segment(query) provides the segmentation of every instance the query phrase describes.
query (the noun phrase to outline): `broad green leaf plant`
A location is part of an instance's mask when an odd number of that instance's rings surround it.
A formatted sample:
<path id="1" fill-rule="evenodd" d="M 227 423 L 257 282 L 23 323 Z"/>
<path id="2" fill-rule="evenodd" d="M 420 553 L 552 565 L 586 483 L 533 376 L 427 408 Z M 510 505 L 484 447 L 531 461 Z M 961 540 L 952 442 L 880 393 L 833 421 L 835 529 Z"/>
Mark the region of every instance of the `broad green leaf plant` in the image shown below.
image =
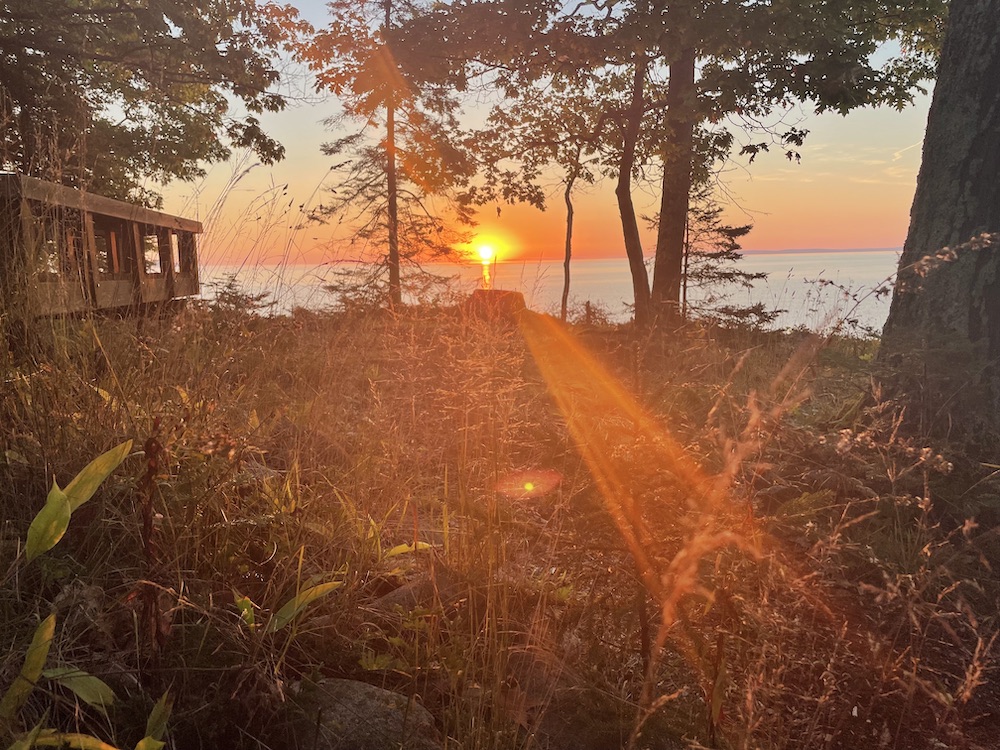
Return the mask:
<path id="1" fill-rule="evenodd" d="M 132 440 L 123 443 L 101 455 L 89 464 L 63 490 L 54 480 L 45 505 L 32 521 L 28 531 L 25 552 L 28 562 L 50 550 L 62 539 L 68 528 L 72 513 L 92 498 L 98 487 L 122 462 L 131 450 Z"/>
<path id="2" fill-rule="evenodd" d="M 43 678 L 61 685 L 71 691 L 82 701 L 105 715 L 117 698 L 112 688 L 100 679 L 76 667 L 64 666 L 45 668 L 56 627 L 56 615 L 52 613 L 38 625 L 26 653 L 21 670 L 0 698 L 0 738 L 16 736 L 7 750 L 30 750 L 37 747 L 72 748 L 76 750 L 119 750 L 96 737 L 79 733 L 65 733 L 53 728 L 44 728 L 45 719 L 27 733 L 16 737 L 18 715 L 36 684 Z M 55 547 L 67 531 L 73 512 L 92 498 L 99 487 L 128 456 L 133 442 L 127 441 L 103 454 L 89 464 L 63 489 L 54 481 L 45 504 L 29 526 L 24 556 L 29 562 Z M 145 736 L 135 745 L 135 750 L 161 750 L 165 745 L 163 738 L 174 698 L 167 691 L 156 704 L 148 718 Z"/>

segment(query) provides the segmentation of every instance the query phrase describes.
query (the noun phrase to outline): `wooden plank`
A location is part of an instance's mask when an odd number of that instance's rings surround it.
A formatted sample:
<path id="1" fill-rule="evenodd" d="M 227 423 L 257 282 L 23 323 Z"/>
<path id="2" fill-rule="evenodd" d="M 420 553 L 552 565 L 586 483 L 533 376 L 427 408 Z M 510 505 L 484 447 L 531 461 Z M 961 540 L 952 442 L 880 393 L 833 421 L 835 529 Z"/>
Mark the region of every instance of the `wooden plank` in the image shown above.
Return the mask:
<path id="1" fill-rule="evenodd" d="M 89 309 L 90 304 L 81 285 L 78 280 L 68 279 L 41 280 L 33 286 L 33 305 L 37 314 L 46 315 L 76 313 Z"/>
<path id="2" fill-rule="evenodd" d="M 92 304 L 96 298 L 96 287 L 98 272 L 98 262 L 96 244 L 96 238 L 92 216 L 88 213 L 84 213 L 84 253 L 85 257 L 84 264 L 88 296 Z"/>
<path id="3" fill-rule="evenodd" d="M 199 294 L 197 251 L 194 236 L 202 231 L 202 223 L 14 173 L 0 171 L 0 202 L 9 205 L 6 221 L 15 223 L 10 228 L 11 251 L 40 248 L 42 239 L 35 220 L 28 208 L 28 200 L 39 203 L 44 207 L 64 207 L 80 211 L 83 219 L 78 238 L 70 239 L 70 229 L 66 230 L 66 245 L 75 249 L 80 255 L 73 259 L 81 265 L 80 273 L 73 273 L 73 279 L 42 279 L 19 287 L 31 296 L 42 314 L 77 312 L 93 307 L 104 308 L 131 306 L 143 301 L 160 302 L 178 295 Z M 167 262 L 162 274 L 146 277 L 142 233 L 154 228 L 158 239 L 161 263 Z M 109 274 L 100 274 L 94 217 L 108 217 L 106 232 Z M 178 251 L 190 267 L 175 276 L 168 232 L 178 236 Z M 0 270 L 11 260 L 22 270 L 27 258 L 0 260 Z"/>
<path id="4" fill-rule="evenodd" d="M 197 221 L 146 208 L 27 176 L 5 174 L 1 175 L 5 193 L 12 189 L 12 179 L 20 181 L 20 192 L 23 197 L 53 205 L 62 205 L 93 213 L 197 233 L 203 232 L 202 223 Z"/>
<path id="5" fill-rule="evenodd" d="M 129 306 L 136 302 L 136 289 L 133 281 L 129 280 L 103 279 L 96 283 L 96 306 L 101 309 Z"/>
<path id="6" fill-rule="evenodd" d="M 174 283 L 174 296 L 178 297 L 193 296 L 200 294 L 200 287 L 197 279 L 195 275 L 191 274 L 180 273 L 175 276 Z"/>
<path id="7" fill-rule="evenodd" d="M 162 302 L 171 299 L 173 296 L 169 287 L 169 280 L 165 277 L 159 277 L 149 276 L 144 279 L 142 286 L 142 294 L 141 298 L 143 303 Z"/>

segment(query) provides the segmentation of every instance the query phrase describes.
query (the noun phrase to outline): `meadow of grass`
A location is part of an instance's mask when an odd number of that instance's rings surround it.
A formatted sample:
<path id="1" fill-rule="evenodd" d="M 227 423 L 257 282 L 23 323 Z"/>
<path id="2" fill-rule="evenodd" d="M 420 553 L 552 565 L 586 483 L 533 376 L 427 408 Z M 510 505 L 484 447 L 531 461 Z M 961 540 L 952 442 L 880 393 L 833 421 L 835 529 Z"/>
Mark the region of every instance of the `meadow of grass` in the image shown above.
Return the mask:
<path id="1" fill-rule="evenodd" d="M 356 678 L 414 697 L 431 711 L 447 748 L 950 748 L 991 746 L 995 689 L 990 682 L 996 621 L 994 520 L 1000 499 L 991 471 L 901 433 L 895 405 L 880 398 L 871 363 L 875 341 L 691 327 L 676 333 L 640 335 L 626 327 L 566 326 L 529 314 L 519 325 L 468 317 L 459 308 L 413 308 L 397 314 L 361 309 L 268 318 L 254 315 L 252 301 L 235 292 L 164 317 L 41 321 L 30 345 L 3 352 L 0 386 L 0 637 L 0 692 L 16 683 L 41 622 L 56 614 L 46 670 L 0 725 L 4 748 L 38 725 L 125 748 L 150 739 L 149 715 L 162 695 L 173 702 L 163 739 L 174 748 L 312 748 L 315 734 L 304 713 L 313 681 L 325 676 Z M 73 516 L 59 544 L 29 560 L 24 541 L 55 480 L 62 489 L 90 460 L 131 439 L 129 454 Z M 116 695 L 97 705 L 59 667 L 95 676 Z"/>

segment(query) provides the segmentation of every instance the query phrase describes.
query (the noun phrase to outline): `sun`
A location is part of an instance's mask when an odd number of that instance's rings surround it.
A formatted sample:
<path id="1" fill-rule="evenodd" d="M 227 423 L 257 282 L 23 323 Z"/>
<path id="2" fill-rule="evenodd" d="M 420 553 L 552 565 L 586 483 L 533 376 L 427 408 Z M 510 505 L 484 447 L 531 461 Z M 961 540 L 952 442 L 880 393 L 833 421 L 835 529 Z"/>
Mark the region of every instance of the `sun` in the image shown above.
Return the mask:
<path id="1" fill-rule="evenodd" d="M 481 232 L 473 236 L 466 242 L 456 245 L 455 249 L 461 261 L 487 265 L 507 261 L 513 253 L 513 246 L 509 238 L 498 232 Z"/>
<path id="2" fill-rule="evenodd" d="M 488 264 L 492 262 L 496 255 L 495 249 L 490 244 L 482 244 L 477 247 L 476 252 L 483 264 Z"/>

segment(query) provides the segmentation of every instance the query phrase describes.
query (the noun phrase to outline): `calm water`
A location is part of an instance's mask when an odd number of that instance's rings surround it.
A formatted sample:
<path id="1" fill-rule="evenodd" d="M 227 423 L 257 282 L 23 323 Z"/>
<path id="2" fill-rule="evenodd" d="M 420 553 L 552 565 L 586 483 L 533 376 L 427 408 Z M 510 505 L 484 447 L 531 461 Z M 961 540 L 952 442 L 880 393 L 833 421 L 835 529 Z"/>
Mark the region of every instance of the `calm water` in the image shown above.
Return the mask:
<path id="1" fill-rule="evenodd" d="M 774 325 L 781 327 L 806 326 L 820 331 L 847 317 L 864 326 L 880 330 L 888 313 L 888 297 L 871 293 L 893 275 L 898 258 L 897 250 L 869 250 L 865 251 L 820 251 L 777 253 L 746 253 L 739 267 L 748 272 L 768 272 L 768 280 L 755 283 L 753 290 L 732 289 L 727 302 L 738 306 L 761 302 L 770 310 L 783 310 Z M 233 275 L 242 289 L 250 293 L 267 293 L 275 312 L 286 312 L 296 307 L 319 309 L 336 304 L 336 297 L 324 288 L 346 267 L 332 264 L 323 266 L 250 267 L 210 266 L 202 269 L 204 296 L 211 297 L 219 283 Z M 624 258 L 573 261 L 570 306 L 580 309 L 587 300 L 600 306 L 616 321 L 628 320 L 632 294 L 628 263 Z M 558 311 L 562 287 L 562 264 L 558 261 L 498 263 L 490 268 L 494 288 L 522 290 L 530 308 L 548 312 Z M 441 300 L 466 295 L 482 283 L 482 267 L 473 263 L 465 266 L 428 264 L 426 270 L 449 280 L 448 284 L 426 293 Z"/>

